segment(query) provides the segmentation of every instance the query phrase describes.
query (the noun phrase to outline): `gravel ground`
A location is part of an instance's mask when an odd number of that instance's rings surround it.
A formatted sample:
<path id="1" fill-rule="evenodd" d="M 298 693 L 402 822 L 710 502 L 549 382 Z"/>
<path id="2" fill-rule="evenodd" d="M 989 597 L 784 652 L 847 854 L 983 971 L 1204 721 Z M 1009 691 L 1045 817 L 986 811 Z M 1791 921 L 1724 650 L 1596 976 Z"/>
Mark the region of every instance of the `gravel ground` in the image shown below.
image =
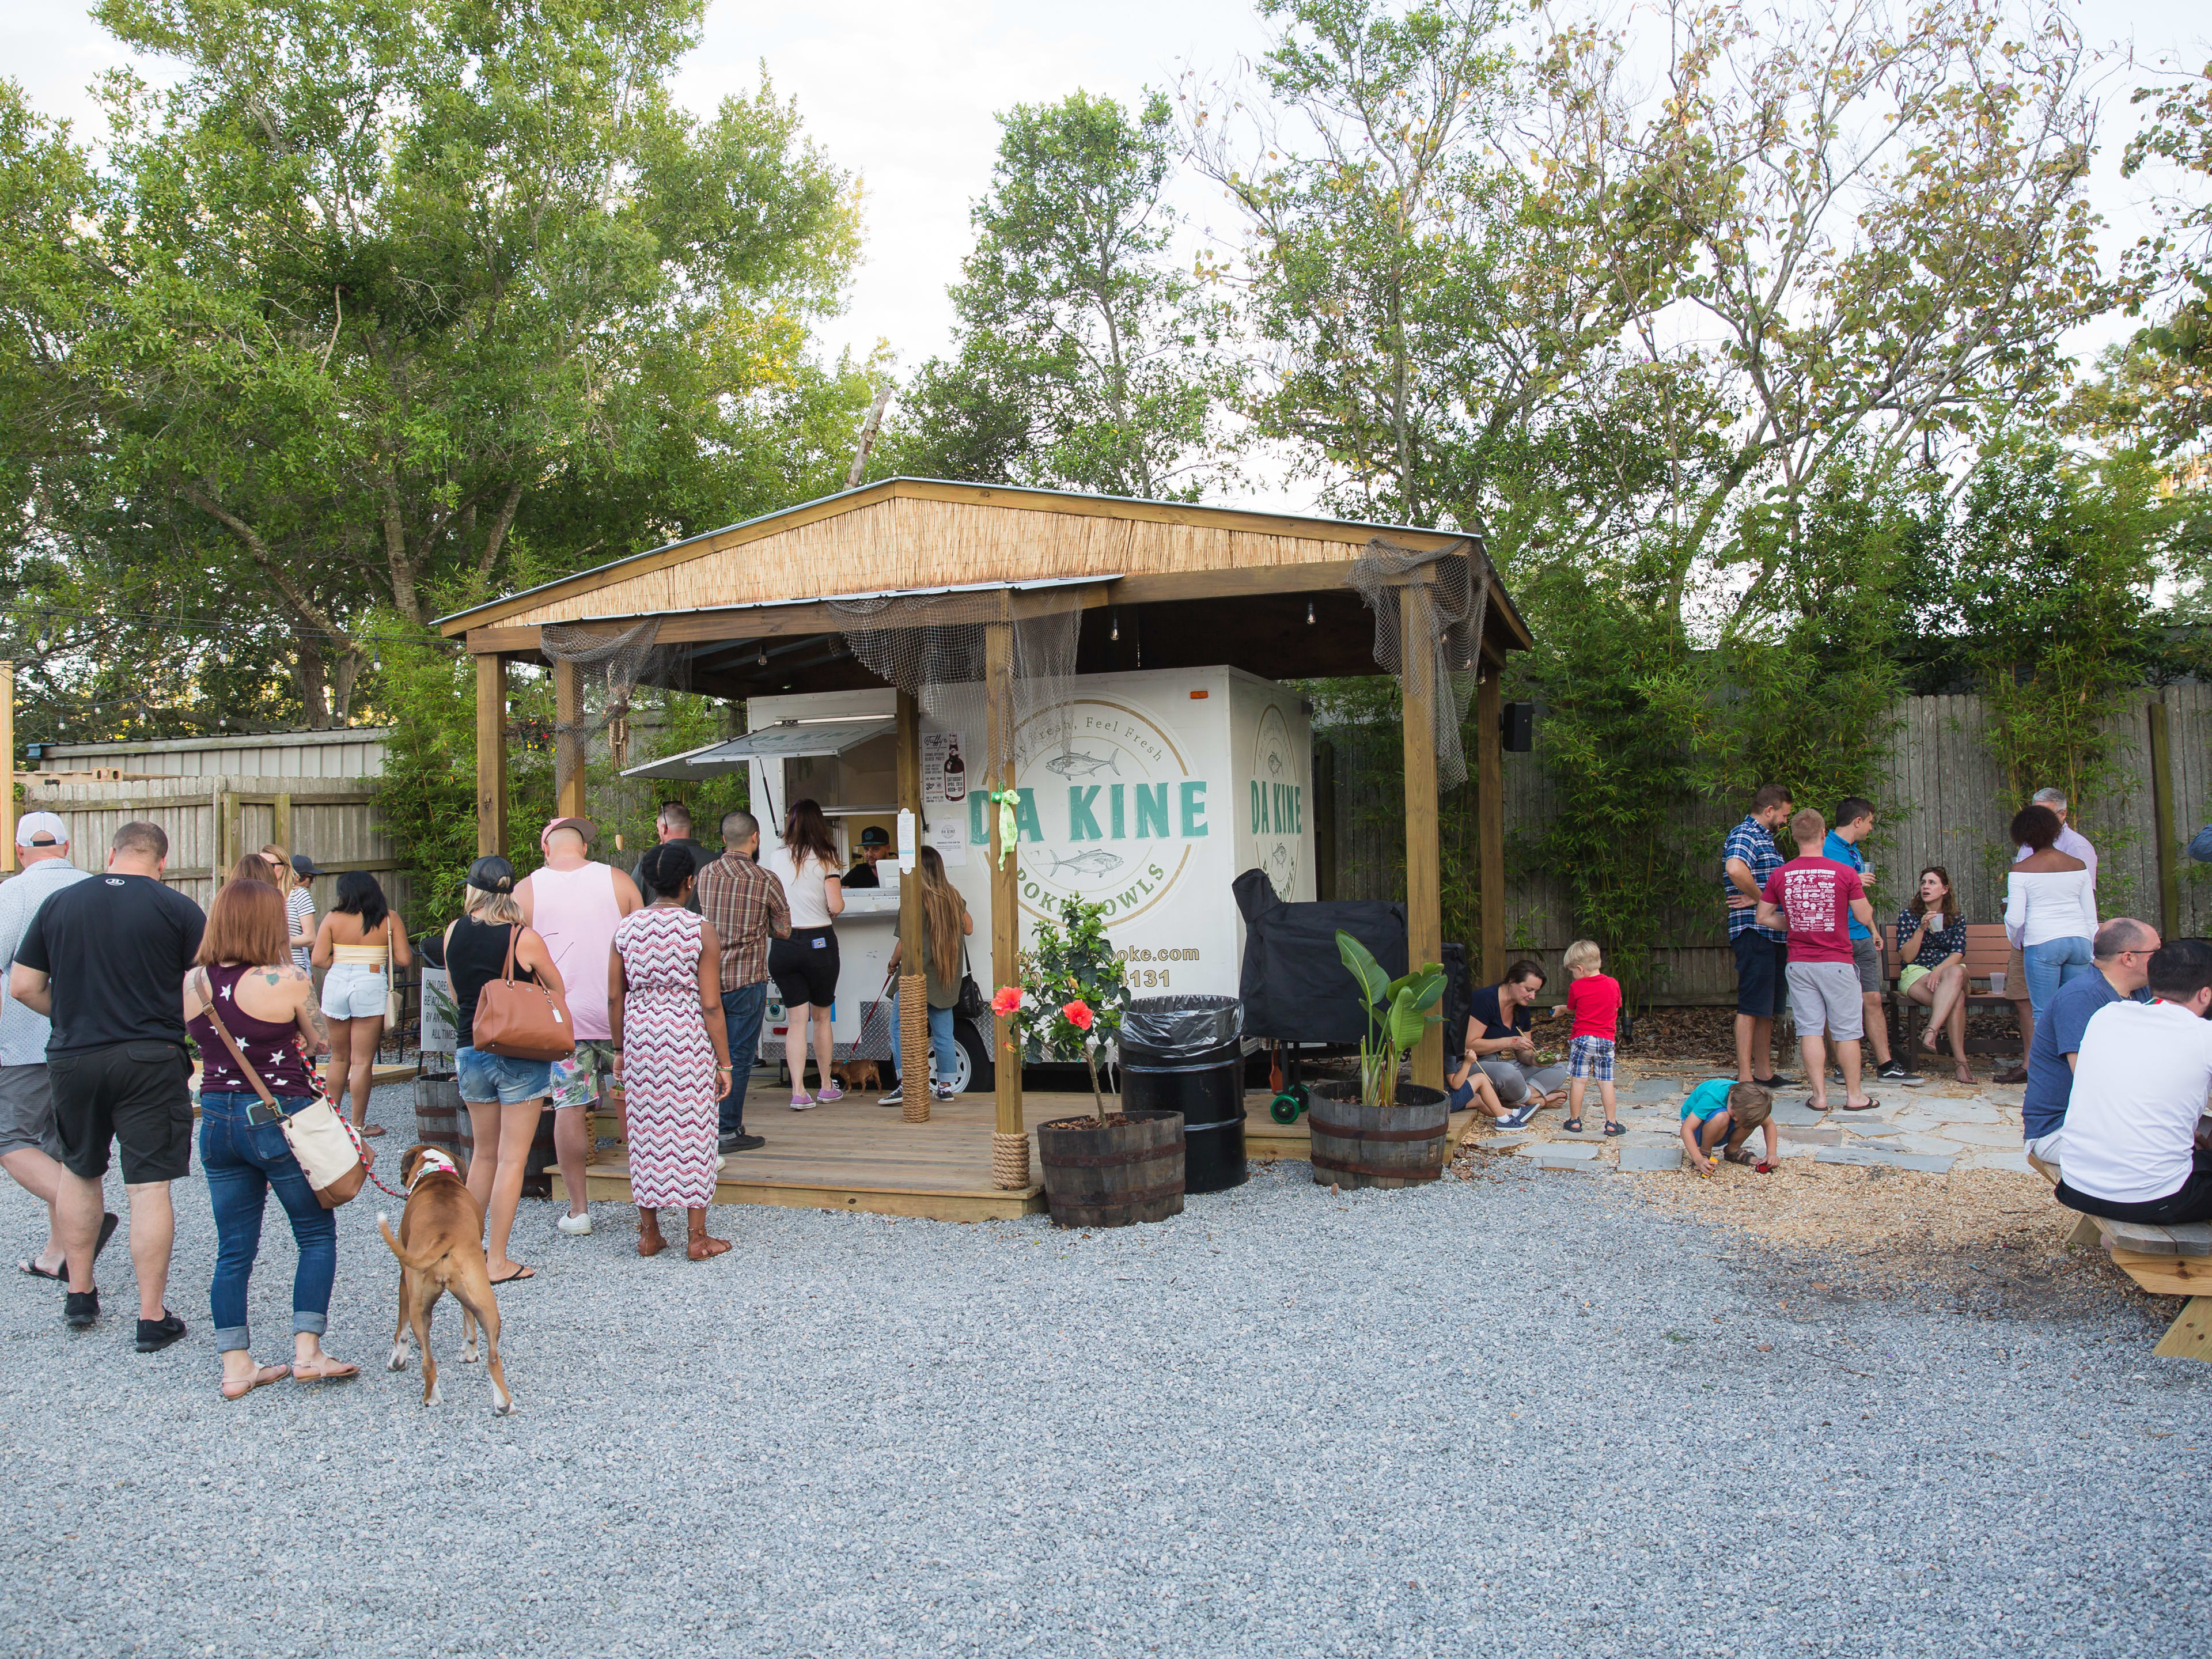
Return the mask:
<path id="1" fill-rule="evenodd" d="M 1792 1273 L 1765 1249 L 1638 1200 L 1630 1180 L 1491 1170 L 1412 1193 L 1334 1194 L 1287 1163 L 1164 1225 L 1080 1237 L 1030 1221 L 967 1227 L 802 1211 L 716 1211 L 738 1249 L 713 1264 L 635 1258 L 626 1212 L 599 1206 L 594 1237 L 556 1240 L 551 1205 L 526 1204 L 517 1248 L 542 1276 L 501 1293 L 517 1416 L 494 1419 L 447 1301 L 435 1317 L 447 1403 L 425 1410 L 416 1371 L 220 1401 L 204 1292 L 215 1240 L 198 1179 L 181 1185 L 174 1305 L 193 1332 L 160 1357 L 131 1352 L 127 1257 L 106 1260 L 108 1317 L 88 1335 L 66 1334 L 52 1286 L 13 1280 L 0 1304 L 0 1439 L 15 1488 L 0 1592 L 0 1652 L 43 1655 L 665 1655 L 687 1641 L 748 1654 L 2170 1654 L 2195 1649 L 2212 1616 L 2203 1545 L 2190 1545 L 2212 1448 L 2212 1367 L 2152 1358 L 2163 1314 L 2124 1304 L 2033 1321 L 1908 1303 Z M 374 1362 L 393 1324 L 396 1272 L 364 1200 L 343 1212 L 332 1351 Z M 286 1355 L 291 1243 L 277 1223 L 253 1295 L 263 1355 Z M 36 1243 L 33 1206 L 7 1184 L 0 1224 L 11 1257 Z M 398 1127 L 408 1097 L 384 1090 L 376 1112 Z"/>

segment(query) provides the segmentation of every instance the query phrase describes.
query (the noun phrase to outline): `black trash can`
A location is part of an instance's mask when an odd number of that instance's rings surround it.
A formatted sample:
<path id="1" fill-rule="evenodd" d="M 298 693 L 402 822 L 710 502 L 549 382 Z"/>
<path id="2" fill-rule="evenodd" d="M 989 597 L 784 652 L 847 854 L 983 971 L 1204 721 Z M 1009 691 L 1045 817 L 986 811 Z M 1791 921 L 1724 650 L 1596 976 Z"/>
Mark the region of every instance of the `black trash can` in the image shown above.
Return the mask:
<path id="1" fill-rule="evenodd" d="M 1218 1192 L 1247 1180 L 1242 1054 L 1243 1010 L 1238 999 L 1212 994 L 1133 999 L 1127 1006 L 1120 1042 L 1124 1109 L 1176 1111 L 1184 1115 L 1186 1193 Z"/>

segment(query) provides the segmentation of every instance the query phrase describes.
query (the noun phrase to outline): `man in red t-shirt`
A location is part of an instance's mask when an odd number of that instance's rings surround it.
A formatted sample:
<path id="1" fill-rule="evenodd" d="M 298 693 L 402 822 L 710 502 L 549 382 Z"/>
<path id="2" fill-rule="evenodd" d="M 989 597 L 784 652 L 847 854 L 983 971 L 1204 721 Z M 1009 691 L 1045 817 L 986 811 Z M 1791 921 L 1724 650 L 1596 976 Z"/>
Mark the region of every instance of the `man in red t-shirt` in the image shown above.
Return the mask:
<path id="1" fill-rule="evenodd" d="M 1845 1082 L 1844 1110 L 1867 1110 L 1880 1103 L 1861 1091 L 1860 1047 L 1865 1020 L 1848 924 L 1853 916 L 1870 929 L 1873 912 L 1856 871 L 1821 854 L 1826 827 L 1819 811 L 1809 808 L 1796 812 L 1789 822 L 1799 855 L 1776 868 L 1765 882 L 1758 911 L 1759 925 L 1786 931 L 1789 1000 L 1811 1087 L 1813 1109 L 1827 1110 L 1825 1037 L 1834 1041 Z"/>

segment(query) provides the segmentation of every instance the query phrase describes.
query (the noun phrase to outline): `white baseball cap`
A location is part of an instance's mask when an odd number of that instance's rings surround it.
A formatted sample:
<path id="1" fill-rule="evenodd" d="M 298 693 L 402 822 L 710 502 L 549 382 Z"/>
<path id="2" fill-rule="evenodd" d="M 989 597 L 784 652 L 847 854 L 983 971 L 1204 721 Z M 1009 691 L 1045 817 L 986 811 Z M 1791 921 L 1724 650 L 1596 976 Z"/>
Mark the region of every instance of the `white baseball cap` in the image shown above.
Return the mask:
<path id="1" fill-rule="evenodd" d="M 28 847 L 43 844 L 66 844 L 70 837 L 68 827 L 62 817 L 51 811 L 35 811 L 25 814 L 18 819 L 15 829 L 15 840 L 17 847 Z"/>

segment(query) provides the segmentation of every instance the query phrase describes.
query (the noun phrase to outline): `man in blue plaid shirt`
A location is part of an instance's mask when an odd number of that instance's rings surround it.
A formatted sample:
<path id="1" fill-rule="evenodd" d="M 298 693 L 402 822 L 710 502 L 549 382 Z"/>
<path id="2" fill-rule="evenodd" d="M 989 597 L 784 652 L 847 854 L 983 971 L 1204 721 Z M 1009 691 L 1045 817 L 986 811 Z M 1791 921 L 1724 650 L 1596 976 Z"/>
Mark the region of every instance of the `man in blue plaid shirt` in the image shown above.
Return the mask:
<path id="1" fill-rule="evenodd" d="M 1723 849 L 1723 887 L 1730 942 L 1738 969 L 1738 1005 L 1735 1029 L 1738 1080 L 1771 1088 L 1790 1080 L 1778 1075 L 1758 1075 L 1771 1067 L 1773 1023 L 1786 1002 L 1786 936 L 1757 923 L 1756 910 L 1766 878 L 1785 860 L 1774 836 L 1794 810 L 1788 789 L 1771 783 L 1756 792 L 1750 813 L 1729 831 Z"/>

